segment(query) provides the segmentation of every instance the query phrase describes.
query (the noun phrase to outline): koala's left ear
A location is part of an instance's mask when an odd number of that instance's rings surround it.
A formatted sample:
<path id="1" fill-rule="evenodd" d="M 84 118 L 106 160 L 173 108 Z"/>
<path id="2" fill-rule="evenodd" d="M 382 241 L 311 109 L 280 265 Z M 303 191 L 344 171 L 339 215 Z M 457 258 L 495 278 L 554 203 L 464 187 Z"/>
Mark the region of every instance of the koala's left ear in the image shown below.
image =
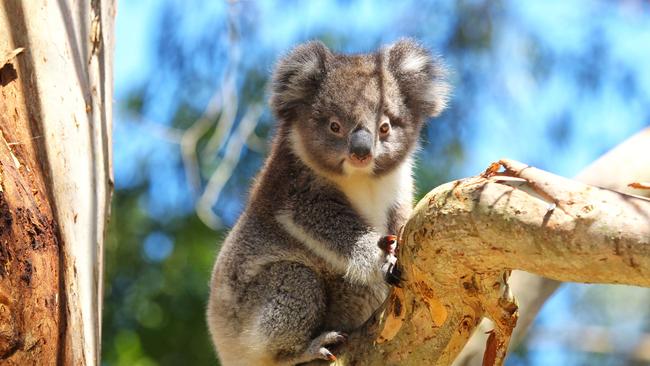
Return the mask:
<path id="1" fill-rule="evenodd" d="M 432 117 L 439 115 L 446 106 L 450 90 L 449 85 L 446 81 L 446 70 L 439 60 L 435 59 L 425 48 L 415 41 L 410 39 L 402 39 L 386 49 L 388 69 L 396 79 L 408 107 L 421 116 Z"/>

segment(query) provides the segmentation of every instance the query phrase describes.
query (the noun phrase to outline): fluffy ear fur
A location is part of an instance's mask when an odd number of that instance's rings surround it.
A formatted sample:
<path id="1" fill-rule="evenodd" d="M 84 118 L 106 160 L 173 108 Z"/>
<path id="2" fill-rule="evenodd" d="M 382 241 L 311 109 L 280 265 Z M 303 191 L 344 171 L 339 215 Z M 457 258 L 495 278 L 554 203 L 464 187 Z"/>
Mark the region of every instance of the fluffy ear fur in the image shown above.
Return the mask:
<path id="1" fill-rule="evenodd" d="M 272 110 L 279 119 L 289 121 L 295 118 L 298 111 L 301 107 L 309 107 L 325 75 L 327 61 L 334 56 L 327 47 L 320 41 L 311 41 L 311 42 L 297 46 L 277 64 L 273 78 L 272 94 L 270 102 Z"/>
<path id="2" fill-rule="evenodd" d="M 415 41 L 410 39 L 402 39 L 387 48 L 388 69 L 397 81 L 401 92 L 408 107 L 415 111 L 423 116 L 434 117 L 440 114 L 446 106 L 450 88 L 446 80 L 446 70 L 439 60 L 433 58 L 426 49 Z"/>

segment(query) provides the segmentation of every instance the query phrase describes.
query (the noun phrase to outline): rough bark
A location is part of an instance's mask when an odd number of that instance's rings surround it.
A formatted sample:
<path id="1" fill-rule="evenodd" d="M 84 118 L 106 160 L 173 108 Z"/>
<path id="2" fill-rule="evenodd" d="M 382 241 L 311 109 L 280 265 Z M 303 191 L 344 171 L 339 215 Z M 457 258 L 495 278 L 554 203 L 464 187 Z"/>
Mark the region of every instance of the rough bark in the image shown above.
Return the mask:
<path id="1" fill-rule="evenodd" d="M 650 182 L 650 128 L 646 128 L 623 142 L 582 170 L 574 179 L 580 182 L 624 193 L 650 197 L 650 190 L 633 189 L 629 184 L 635 182 Z M 562 283 L 521 271 L 514 271 L 509 282 L 515 295 L 518 299 L 520 310 L 519 319 L 512 336 L 511 346 L 515 346 L 522 340 L 533 321 L 545 302 Z M 488 335 L 485 333 L 494 327 L 490 319 L 484 319 L 467 344 L 454 362 L 455 366 L 481 364 Z"/>
<path id="2" fill-rule="evenodd" d="M 0 3 L 0 82 L 0 363 L 9 365 L 48 364 L 89 365 L 99 362 L 102 243 L 111 190 L 110 135 L 112 80 L 112 34 L 115 9 L 113 1 L 33 1 L 5 0 Z"/>
<path id="3" fill-rule="evenodd" d="M 403 288 L 394 290 L 381 314 L 365 329 L 352 337 L 349 349 L 340 359 L 341 364 L 368 365 L 398 364 L 402 365 L 451 364 L 482 318 L 487 315 L 495 324 L 484 360 L 484 364 L 500 364 L 505 356 L 509 339 L 517 318 L 517 307 L 507 281 L 511 270 L 518 269 L 561 281 L 592 283 L 615 283 L 650 287 L 650 201 L 573 181 L 512 161 L 502 161 L 505 172 L 497 172 L 499 165 L 491 166 L 483 175 L 446 184 L 434 189 L 420 201 L 402 233 L 400 255 L 404 272 Z"/>

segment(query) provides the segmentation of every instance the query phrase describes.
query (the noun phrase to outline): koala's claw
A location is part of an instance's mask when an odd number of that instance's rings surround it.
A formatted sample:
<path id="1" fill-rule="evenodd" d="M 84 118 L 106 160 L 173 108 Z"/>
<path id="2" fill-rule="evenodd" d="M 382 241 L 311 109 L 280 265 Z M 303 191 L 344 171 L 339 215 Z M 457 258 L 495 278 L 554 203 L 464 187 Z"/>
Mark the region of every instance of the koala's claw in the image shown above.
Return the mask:
<path id="1" fill-rule="evenodd" d="M 397 259 L 396 254 L 398 244 L 397 241 L 397 236 L 393 235 L 388 235 L 379 239 L 378 244 L 380 248 L 387 256 L 387 261 L 383 268 L 384 272 L 385 281 L 389 284 L 393 286 L 400 287 L 401 277 L 402 273 L 397 263 Z"/>
<path id="2" fill-rule="evenodd" d="M 337 345 L 345 343 L 348 339 L 348 335 L 345 333 L 333 331 L 326 333 L 322 335 L 322 340 L 321 344 L 324 345 Z"/>
<path id="3" fill-rule="evenodd" d="M 348 335 L 342 332 L 330 331 L 322 334 L 313 340 L 310 347 L 314 355 L 318 358 L 330 361 L 336 361 L 336 356 L 330 350 L 343 344 L 347 342 L 348 338 Z"/>
<path id="4" fill-rule="evenodd" d="M 333 354 L 326 348 L 325 347 L 321 347 L 319 351 L 320 357 L 321 358 L 332 362 L 337 360 L 337 357 Z"/>
<path id="5" fill-rule="evenodd" d="M 385 281 L 389 284 L 396 287 L 401 287 L 402 275 L 402 273 L 400 269 L 397 265 L 397 263 L 390 265 L 385 275 Z"/>

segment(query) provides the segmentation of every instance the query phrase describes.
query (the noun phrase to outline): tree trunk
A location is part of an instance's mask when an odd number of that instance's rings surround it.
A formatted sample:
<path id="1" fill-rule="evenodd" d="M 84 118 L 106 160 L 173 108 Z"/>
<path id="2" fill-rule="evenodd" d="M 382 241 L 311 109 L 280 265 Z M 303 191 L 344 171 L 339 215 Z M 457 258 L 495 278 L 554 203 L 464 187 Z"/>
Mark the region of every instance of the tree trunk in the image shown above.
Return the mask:
<path id="1" fill-rule="evenodd" d="M 561 281 L 622 284 L 650 287 L 650 201 L 579 183 L 513 161 L 502 161 L 488 168 L 482 175 L 445 184 L 433 190 L 419 202 L 402 232 L 400 254 L 404 276 L 403 287 L 394 289 L 384 308 L 363 330 L 351 336 L 348 350 L 340 359 L 340 364 L 369 365 L 448 365 L 454 360 L 484 315 L 496 323 L 489 336 L 483 362 L 487 365 L 501 364 L 505 358 L 509 341 L 518 317 L 518 308 L 507 280 L 512 269 L 518 269 Z"/>
<path id="2" fill-rule="evenodd" d="M 0 157 L 0 363 L 10 365 L 95 365 L 99 363 L 102 280 L 102 245 L 112 186 L 110 144 L 112 81 L 113 22 L 115 10 L 113 1 L 84 1 L 2 0 L 0 4 Z"/>

